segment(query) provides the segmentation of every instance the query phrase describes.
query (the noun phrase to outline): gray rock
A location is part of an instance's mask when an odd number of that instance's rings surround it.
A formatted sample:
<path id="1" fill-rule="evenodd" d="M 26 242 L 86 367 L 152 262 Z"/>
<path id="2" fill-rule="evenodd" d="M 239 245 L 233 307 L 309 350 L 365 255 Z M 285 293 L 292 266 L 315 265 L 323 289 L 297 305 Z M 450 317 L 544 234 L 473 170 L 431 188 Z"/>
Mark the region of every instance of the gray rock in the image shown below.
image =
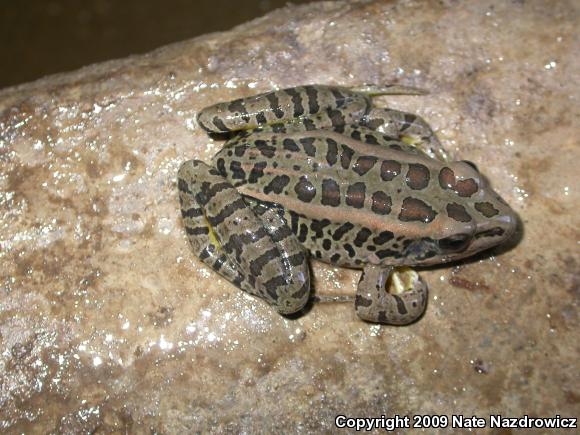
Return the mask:
<path id="1" fill-rule="evenodd" d="M 167 433 L 210 430 L 228 432 L 269 430 L 333 432 L 335 415 L 364 416 L 431 414 L 577 416 L 580 393 L 578 339 L 580 196 L 577 176 L 579 128 L 578 2 L 570 1 L 410 1 L 328 2 L 281 9 L 237 28 L 165 47 L 149 54 L 95 65 L 0 92 L 0 428 L 12 432 L 154 431 Z M 412 327 L 383 327 L 359 322 L 351 304 L 318 304 L 298 320 L 284 320 L 261 302 L 238 291 L 192 257 L 180 222 L 175 182 L 178 164 L 192 157 L 209 159 L 221 144 L 208 138 L 196 125 L 195 113 L 211 103 L 303 83 L 353 84 L 395 82 L 431 89 L 430 96 L 380 98 L 377 103 L 422 114 L 456 158 L 473 160 L 520 215 L 526 230 L 516 246 L 495 250 L 467 263 L 421 272 L 432 288 L 427 315 Z M 353 295 L 359 272 L 317 264 L 313 265 L 318 295 Z"/>

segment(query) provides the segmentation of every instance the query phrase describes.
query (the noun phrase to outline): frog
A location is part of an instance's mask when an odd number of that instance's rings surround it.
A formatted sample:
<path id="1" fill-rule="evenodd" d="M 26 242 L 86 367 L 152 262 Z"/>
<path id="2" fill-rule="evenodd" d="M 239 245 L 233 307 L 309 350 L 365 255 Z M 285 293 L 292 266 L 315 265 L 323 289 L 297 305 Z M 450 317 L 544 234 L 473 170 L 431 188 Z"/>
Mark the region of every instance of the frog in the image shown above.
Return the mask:
<path id="1" fill-rule="evenodd" d="M 428 299 L 428 286 L 415 269 L 464 259 L 506 242 L 514 233 L 518 222 L 516 213 L 491 187 L 489 182 L 472 161 L 452 160 L 426 120 L 415 114 L 372 105 L 377 96 L 402 94 L 420 95 L 426 92 L 415 87 L 386 84 L 349 87 L 326 85 L 305 85 L 276 90 L 212 105 L 197 112 L 197 124 L 212 137 L 226 140 L 209 165 L 198 159 L 186 160 L 178 169 L 177 180 L 182 219 L 191 247 L 200 260 L 236 287 L 267 302 L 281 315 L 288 316 L 301 312 L 312 296 L 310 262 L 312 258 L 335 266 L 363 270 L 354 297 L 355 312 L 363 321 L 393 325 L 409 325 L 424 315 Z"/>

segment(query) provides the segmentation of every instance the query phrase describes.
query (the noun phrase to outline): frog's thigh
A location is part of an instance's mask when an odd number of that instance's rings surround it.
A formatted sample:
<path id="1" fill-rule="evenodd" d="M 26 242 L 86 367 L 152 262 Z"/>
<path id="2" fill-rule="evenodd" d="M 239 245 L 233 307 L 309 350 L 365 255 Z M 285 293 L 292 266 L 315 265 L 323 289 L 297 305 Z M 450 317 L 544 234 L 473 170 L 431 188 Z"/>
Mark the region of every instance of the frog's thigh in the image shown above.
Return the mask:
<path id="1" fill-rule="evenodd" d="M 178 183 L 182 214 L 190 242 L 195 252 L 204 262 L 241 289 L 262 298 L 275 307 L 277 311 L 283 314 L 289 314 L 300 310 L 308 300 L 310 283 L 306 256 L 302 250 L 289 254 L 287 250 L 296 246 L 289 242 L 277 226 L 264 221 L 249 208 L 242 197 L 233 186 L 214 169 L 200 161 L 191 160 L 184 163 L 180 168 L 178 174 Z"/>
<path id="2" fill-rule="evenodd" d="M 425 310 L 427 301 L 427 285 L 413 272 L 413 282 L 407 283 L 411 288 L 396 294 L 388 292 L 386 288 L 389 281 L 389 277 L 394 271 L 394 267 L 367 265 L 364 270 L 358 285 L 355 303 L 355 308 L 358 316 L 364 320 L 395 325 L 405 325 L 411 323 L 419 318 Z M 401 273 L 412 273 L 408 270 Z"/>
<path id="3" fill-rule="evenodd" d="M 245 280 L 244 276 L 238 273 L 236 265 L 228 259 L 227 255 L 221 250 L 214 234 L 206 219 L 202 208 L 196 198 L 196 193 L 199 193 L 196 188 L 195 171 L 197 171 L 197 165 L 203 165 L 203 162 L 191 161 L 187 161 L 181 167 L 178 174 L 178 179 L 179 195 L 183 222 L 190 243 L 195 253 L 201 260 L 215 271 L 219 273 L 229 281 L 238 286 Z"/>
<path id="4" fill-rule="evenodd" d="M 402 138 L 406 142 L 419 148 L 430 156 L 443 161 L 448 161 L 449 157 L 447 152 L 443 147 L 428 123 L 419 116 L 414 114 L 391 109 L 379 108 L 372 108 L 365 118 L 364 125 L 374 130 L 377 130 L 389 135 Z"/>

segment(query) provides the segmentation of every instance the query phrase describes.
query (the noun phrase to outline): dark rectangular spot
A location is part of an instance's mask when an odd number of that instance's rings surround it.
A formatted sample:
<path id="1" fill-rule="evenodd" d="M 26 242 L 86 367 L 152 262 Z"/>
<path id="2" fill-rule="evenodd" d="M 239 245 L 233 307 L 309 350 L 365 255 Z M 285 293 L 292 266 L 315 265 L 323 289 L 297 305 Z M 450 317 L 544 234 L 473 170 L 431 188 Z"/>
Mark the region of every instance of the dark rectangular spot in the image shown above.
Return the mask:
<path id="1" fill-rule="evenodd" d="M 383 181 L 390 181 L 394 179 L 398 175 L 401 173 L 401 165 L 398 161 L 394 160 L 383 160 L 381 167 L 381 177 Z"/>
<path id="2" fill-rule="evenodd" d="M 343 224 L 340 227 L 335 230 L 332 236 L 333 240 L 337 241 L 341 239 L 347 232 L 354 228 L 354 227 L 353 223 L 347 222 Z"/>
<path id="3" fill-rule="evenodd" d="M 366 228 L 362 228 L 357 234 L 355 239 L 354 242 L 355 246 L 360 247 L 362 247 L 364 243 L 368 240 L 369 237 L 372 233 L 370 229 Z"/>
<path id="4" fill-rule="evenodd" d="M 297 237 L 300 242 L 303 243 L 306 241 L 308 234 L 308 228 L 306 224 L 305 223 L 301 223 L 300 225 L 300 229 L 298 234 Z"/>
<path id="5" fill-rule="evenodd" d="M 182 216 L 185 218 L 192 218 L 199 217 L 203 215 L 203 210 L 200 208 L 191 208 L 186 210 L 182 209 Z"/>
<path id="6" fill-rule="evenodd" d="M 228 107 L 229 111 L 233 112 L 235 115 L 241 117 L 244 122 L 247 123 L 250 121 L 250 116 L 248 113 L 243 99 L 237 99 L 229 103 Z"/>
<path id="7" fill-rule="evenodd" d="M 368 144 L 378 145 L 378 142 L 375 136 L 371 134 L 366 134 L 365 137 L 365 142 Z"/>
<path id="8" fill-rule="evenodd" d="M 296 185 L 294 189 L 297 195 L 298 199 L 304 202 L 311 202 L 316 194 L 316 189 L 314 185 L 309 181 L 308 177 L 302 176 Z"/>
<path id="9" fill-rule="evenodd" d="M 338 108 L 342 107 L 345 103 L 346 100 L 344 95 L 336 88 L 330 88 L 331 92 L 335 100 L 335 107 Z"/>
<path id="10" fill-rule="evenodd" d="M 240 161 L 232 160 L 230 164 L 230 168 L 231 176 L 232 179 L 245 179 L 245 172 L 242 168 L 241 163 Z"/>
<path id="11" fill-rule="evenodd" d="M 412 197 L 408 197 L 404 199 L 398 219 L 404 222 L 409 222 L 416 221 L 425 223 L 429 223 L 435 219 L 437 212 L 422 200 Z"/>
<path id="12" fill-rule="evenodd" d="M 319 112 L 320 111 L 320 107 L 318 101 L 318 92 L 315 87 L 311 86 L 305 86 L 304 88 L 308 98 L 308 108 L 309 114 L 315 114 Z"/>
<path id="13" fill-rule="evenodd" d="M 248 178 L 248 182 L 251 183 L 256 183 L 260 177 L 261 178 L 264 174 L 264 169 L 267 165 L 267 162 L 257 162 L 251 170 Z"/>
<path id="14" fill-rule="evenodd" d="M 249 266 L 251 275 L 255 276 L 259 276 L 266 265 L 271 261 L 277 258 L 280 258 L 280 254 L 277 247 L 274 247 L 264 252 L 256 258 L 249 262 Z"/>
<path id="15" fill-rule="evenodd" d="M 321 204 L 330 206 L 335 207 L 340 206 L 340 189 L 338 183 L 332 179 L 324 179 L 322 183 L 322 191 Z"/>
<path id="16" fill-rule="evenodd" d="M 303 125 L 306 130 L 308 131 L 312 131 L 317 129 L 317 127 L 313 120 L 309 118 L 305 117 L 303 117 L 302 120 Z"/>
<path id="17" fill-rule="evenodd" d="M 205 235 L 209 234 L 209 230 L 207 226 L 191 228 L 193 227 L 186 226 L 185 228 L 188 235 L 194 236 Z"/>
<path id="18" fill-rule="evenodd" d="M 326 159 L 330 167 L 337 163 L 338 157 L 338 146 L 337 142 L 332 139 L 326 139 L 327 145 L 328 145 Z"/>
<path id="19" fill-rule="evenodd" d="M 345 145 L 341 145 L 342 150 L 341 157 L 341 165 L 343 169 L 348 169 L 350 165 L 354 152 L 351 148 Z"/>
<path id="20" fill-rule="evenodd" d="M 406 183 L 411 189 L 416 190 L 421 190 L 427 187 L 429 183 L 430 179 L 430 172 L 428 168 L 424 165 L 416 163 L 410 163 L 408 171 L 406 177 Z"/>
<path id="21" fill-rule="evenodd" d="M 333 110 L 329 109 L 328 111 L 328 115 L 331 121 L 332 126 L 336 128 L 344 126 L 346 123 L 345 118 L 342 112 L 338 110 Z"/>
<path id="22" fill-rule="evenodd" d="M 319 239 L 323 237 L 323 231 L 326 226 L 330 225 L 330 221 L 328 219 L 324 219 L 319 221 L 317 220 L 313 220 L 311 225 L 311 229 L 315 234 L 315 236 Z"/>
<path id="23" fill-rule="evenodd" d="M 299 220 L 299 215 L 293 212 L 290 212 L 291 227 L 291 231 L 295 234 L 299 233 L 298 232 Z"/>
<path id="24" fill-rule="evenodd" d="M 375 191 L 372 196 L 372 203 L 371 210 L 375 213 L 381 215 L 386 215 L 390 213 L 392 204 L 391 198 L 385 192 L 379 191 Z"/>
<path id="25" fill-rule="evenodd" d="M 217 127 L 217 132 L 227 132 L 231 131 L 230 128 L 227 127 L 222 120 L 222 119 L 217 116 L 215 116 L 212 121 L 215 127 Z"/>
<path id="26" fill-rule="evenodd" d="M 316 139 L 312 137 L 308 137 L 306 138 L 302 138 L 298 141 L 303 145 L 304 151 L 308 156 L 313 157 L 316 155 L 316 148 L 313 144 L 315 140 Z"/>
<path id="27" fill-rule="evenodd" d="M 214 216 L 208 216 L 207 219 L 210 225 L 213 227 L 220 225 L 224 220 L 233 214 L 238 210 L 246 208 L 247 206 L 243 198 L 239 197 L 238 199 L 228 204 L 224 207 Z"/>
<path id="28" fill-rule="evenodd" d="M 267 124 L 267 120 L 263 111 L 256 113 L 256 123 L 259 125 Z"/>
<path id="29" fill-rule="evenodd" d="M 373 243 L 380 246 L 383 245 L 394 238 L 394 233 L 390 231 L 383 231 L 377 236 L 372 239 Z"/>
<path id="30" fill-rule="evenodd" d="M 278 97 L 276 91 L 272 92 L 270 92 L 265 94 L 265 98 L 267 99 L 270 104 L 270 108 L 272 112 L 273 112 L 278 119 L 282 119 L 283 118 L 285 114 L 283 110 L 281 109 Z"/>
<path id="31" fill-rule="evenodd" d="M 284 139 L 282 144 L 284 149 L 290 151 L 295 152 L 299 152 L 300 150 L 297 143 L 294 140 L 287 138 L 285 139 Z"/>
<path id="32" fill-rule="evenodd" d="M 302 98 L 299 92 L 294 88 L 290 88 L 284 90 L 291 98 L 294 110 L 293 111 L 293 116 L 294 118 L 298 118 L 304 114 L 304 108 L 302 104 Z"/>
<path id="33" fill-rule="evenodd" d="M 346 204 L 355 208 L 361 208 L 364 206 L 365 196 L 365 192 L 366 188 L 365 183 L 359 182 L 348 186 L 345 200 Z"/>
<path id="34" fill-rule="evenodd" d="M 360 156 L 352 166 L 352 170 L 356 173 L 361 176 L 365 174 L 370 170 L 371 170 L 377 161 L 377 157 L 371 156 Z"/>
<path id="35" fill-rule="evenodd" d="M 277 175 L 265 186 L 263 190 L 265 194 L 273 193 L 277 194 L 281 194 L 289 182 L 290 181 L 290 177 L 286 175 Z"/>

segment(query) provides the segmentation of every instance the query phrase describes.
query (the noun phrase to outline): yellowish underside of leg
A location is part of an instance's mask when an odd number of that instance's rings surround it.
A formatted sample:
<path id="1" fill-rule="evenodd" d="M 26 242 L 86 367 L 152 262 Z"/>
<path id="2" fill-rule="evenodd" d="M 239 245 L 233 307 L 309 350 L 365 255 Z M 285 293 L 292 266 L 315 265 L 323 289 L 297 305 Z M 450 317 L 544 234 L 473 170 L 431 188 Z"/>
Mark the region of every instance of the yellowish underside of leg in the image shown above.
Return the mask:
<path id="1" fill-rule="evenodd" d="M 219 249 L 221 250 L 221 245 L 213 228 L 208 221 L 207 217 L 204 214 L 205 223 L 208 229 L 208 237 L 211 244 L 215 246 Z"/>
<path id="2" fill-rule="evenodd" d="M 412 269 L 408 267 L 401 267 L 395 269 L 391 274 L 387 286 L 388 290 L 391 294 L 395 294 L 397 295 L 409 291 L 413 290 L 417 285 L 419 281 L 419 276 L 417 272 Z"/>

